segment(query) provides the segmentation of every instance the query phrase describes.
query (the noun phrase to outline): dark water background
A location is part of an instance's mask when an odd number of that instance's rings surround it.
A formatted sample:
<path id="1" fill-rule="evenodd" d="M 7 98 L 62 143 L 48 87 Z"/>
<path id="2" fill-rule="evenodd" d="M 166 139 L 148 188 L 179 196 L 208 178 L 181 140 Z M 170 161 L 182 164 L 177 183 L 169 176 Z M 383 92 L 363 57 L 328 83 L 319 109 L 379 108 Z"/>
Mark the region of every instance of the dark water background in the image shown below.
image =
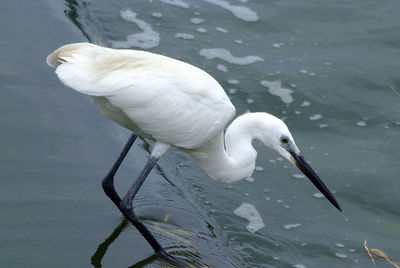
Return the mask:
<path id="1" fill-rule="evenodd" d="M 0 267 L 160 267 L 169 265 L 156 257 L 131 225 L 126 224 L 118 211 L 103 194 L 100 183 L 128 137 L 130 132 L 104 118 L 89 98 L 64 87 L 45 63 L 45 57 L 60 45 L 88 40 L 110 46 L 121 46 L 129 35 L 140 33 L 137 45 L 151 51 L 178 58 L 203 68 L 213 75 L 227 91 L 240 114 L 246 111 L 266 111 L 285 119 L 303 153 L 337 197 L 344 211 L 342 216 L 324 199 L 319 198 L 313 186 L 303 178 L 298 178 L 298 171 L 267 148 L 257 145 L 259 170 L 254 175 L 254 182 L 243 181 L 229 185 L 210 180 L 193 160 L 183 153 L 171 150 L 161 160 L 140 192 L 136 204 L 138 213 L 169 252 L 187 260 L 197 267 L 373 267 L 362 246 L 365 239 L 371 248 L 379 248 L 394 260 L 400 261 L 399 135 L 400 131 L 400 22 L 398 1 L 266 1 L 257 0 L 107 1 L 17 0 L 2 2 L 0 12 L 0 109 L 1 113 L 0 261 Z M 118 175 L 117 188 L 123 194 L 149 155 L 149 145 L 139 140 Z M 243 202 L 256 206 L 266 226 L 254 234 L 246 230 L 247 221 L 232 213 Z M 204 56 L 204 49 L 225 48 L 234 56 L 210 59 Z M 241 65 L 241 58 L 253 55 L 263 60 Z M 121 18 L 121 12 L 136 13 L 134 21 Z M 268 92 L 275 80 L 278 92 L 283 99 Z M 282 96 L 282 87 L 294 93 Z M 392 267 L 379 260 L 378 267 Z"/>

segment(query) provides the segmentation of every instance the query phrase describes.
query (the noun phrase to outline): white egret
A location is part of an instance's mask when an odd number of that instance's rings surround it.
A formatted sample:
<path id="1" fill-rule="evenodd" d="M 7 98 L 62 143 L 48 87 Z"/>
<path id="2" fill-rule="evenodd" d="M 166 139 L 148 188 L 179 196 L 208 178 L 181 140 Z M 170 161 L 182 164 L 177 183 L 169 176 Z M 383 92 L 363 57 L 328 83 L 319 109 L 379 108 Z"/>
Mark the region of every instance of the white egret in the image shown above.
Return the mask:
<path id="1" fill-rule="evenodd" d="M 235 109 L 223 89 L 215 79 L 204 71 L 190 64 L 164 56 L 138 50 L 119 50 L 107 48 L 88 43 L 78 43 L 62 46 L 47 57 L 47 63 L 56 68 L 56 74 L 63 83 L 77 91 L 93 96 L 96 103 L 105 115 L 119 124 L 134 131 L 113 167 L 103 181 L 103 189 L 115 204 L 140 232 L 158 255 L 174 263 L 174 258 L 165 251 L 149 231 L 139 220 L 133 210 L 133 199 L 158 159 L 172 146 L 186 152 L 196 160 L 209 176 L 219 181 L 232 182 L 249 177 L 254 171 L 257 153 L 252 144 L 252 140 L 256 139 L 277 152 L 300 169 L 337 209 L 341 209 L 336 199 L 301 155 L 290 132 L 284 122 L 269 113 L 249 113 L 238 117 L 224 130 L 235 114 Z M 114 189 L 114 175 L 136 138 L 136 134 L 156 141 L 150 157 L 138 178 L 122 200 Z"/>

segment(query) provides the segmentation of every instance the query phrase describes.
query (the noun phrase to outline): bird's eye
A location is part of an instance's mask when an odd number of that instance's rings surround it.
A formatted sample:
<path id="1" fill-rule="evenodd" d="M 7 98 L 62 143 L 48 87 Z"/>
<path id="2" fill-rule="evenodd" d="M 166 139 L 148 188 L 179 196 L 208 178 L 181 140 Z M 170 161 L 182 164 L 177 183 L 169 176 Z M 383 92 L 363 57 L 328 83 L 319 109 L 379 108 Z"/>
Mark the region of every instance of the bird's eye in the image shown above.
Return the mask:
<path id="1" fill-rule="evenodd" d="M 282 136 L 280 139 L 281 143 L 286 144 L 289 142 L 289 138 L 285 136 Z"/>

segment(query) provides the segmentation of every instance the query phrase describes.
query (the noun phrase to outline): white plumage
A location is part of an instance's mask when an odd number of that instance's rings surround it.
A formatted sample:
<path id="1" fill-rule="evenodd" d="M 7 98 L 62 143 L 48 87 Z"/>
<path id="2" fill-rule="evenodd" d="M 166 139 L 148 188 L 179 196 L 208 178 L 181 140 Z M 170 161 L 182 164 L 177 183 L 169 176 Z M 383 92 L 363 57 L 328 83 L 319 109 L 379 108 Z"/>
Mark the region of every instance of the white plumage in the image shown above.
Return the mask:
<path id="1" fill-rule="evenodd" d="M 226 182 L 231 182 L 250 177 L 254 170 L 257 154 L 252 145 L 252 140 L 257 139 L 283 156 L 303 171 L 316 185 L 321 183 L 318 177 L 300 155 L 300 151 L 296 145 L 290 132 L 283 121 L 267 113 L 248 113 L 237 118 L 225 129 L 235 113 L 235 109 L 223 89 L 215 79 L 204 71 L 190 64 L 164 56 L 143 51 L 131 50 L 119 50 L 107 48 L 88 43 L 77 43 L 60 47 L 47 57 L 47 63 L 56 68 L 56 74 L 64 84 L 78 91 L 92 96 L 104 114 L 116 122 L 144 137 L 157 141 L 151 154 L 160 157 L 171 145 L 190 154 L 212 178 Z"/>
<path id="2" fill-rule="evenodd" d="M 188 149 L 199 147 L 216 135 L 231 120 L 235 113 L 234 107 L 218 82 L 205 72 L 198 68 L 178 60 L 147 52 L 130 50 L 116 50 L 102 47 L 87 43 L 81 43 L 63 46 L 51 54 L 47 59 L 48 64 L 57 68 L 56 73 L 61 81 L 66 85 L 78 91 L 92 96 L 103 97 L 96 100 L 104 105 L 101 106 L 103 113 L 115 121 L 143 135 L 167 144 Z M 122 114 L 116 115 L 117 110 L 124 113 L 132 122 L 127 122 Z"/>
<path id="3" fill-rule="evenodd" d="M 114 185 L 114 176 L 137 135 L 131 136 L 113 167 L 103 181 L 102 186 L 107 195 L 138 230 L 152 247 L 157 254 L 175 264 L 176 259 L 166 252 L 146 227 L 142 224 L 133 211 L 133 199 L 157 160 L 172 146 L 184 151 L 196 159 L 209 176 L 220 181 L 231 182 L 252 176 L 255 166 L 257 154 L 251 143 L 255 138 L 277 152 L 297 166 L 326 197 L 336 208 L 341 209 L 335 198 L 301 155 L 285 123 L 279 119 L 267 113 L 249 113 L 236 118 L 224 132 L 226 126 L 235 114 L 235 109 L 224 91 L 217 81 L 203 70 L 186 63 L 167 57 L 143 51 L 110 49 L 87 43 L 80 43 L 62 46 L 47 57 L 47 63 L 56 68 L 56 74 L 64 84 L 78 91 L 92 96 L 104 114 L 119 124 L 144 137 L 150 138 L 156 141 L 150 158 L 137 179 L 122 200 L 116 192 Z"/>

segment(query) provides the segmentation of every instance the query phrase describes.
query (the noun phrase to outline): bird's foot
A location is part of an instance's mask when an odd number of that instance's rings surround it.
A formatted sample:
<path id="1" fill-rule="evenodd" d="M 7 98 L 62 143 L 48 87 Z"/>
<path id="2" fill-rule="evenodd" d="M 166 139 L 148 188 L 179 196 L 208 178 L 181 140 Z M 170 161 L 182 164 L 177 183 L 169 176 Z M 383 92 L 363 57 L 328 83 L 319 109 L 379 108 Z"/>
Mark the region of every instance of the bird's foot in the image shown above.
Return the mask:
<path id="1" fill-rule="evenodd" d="M 180 268 L 184 267 L 184 263 L 179 260 L 165 251 L 165 250 L 161 248 L 158 252 L 156 252 L 158 256 L 159 256 L 167 261 L 172 264 L 179 268 Z"/>

